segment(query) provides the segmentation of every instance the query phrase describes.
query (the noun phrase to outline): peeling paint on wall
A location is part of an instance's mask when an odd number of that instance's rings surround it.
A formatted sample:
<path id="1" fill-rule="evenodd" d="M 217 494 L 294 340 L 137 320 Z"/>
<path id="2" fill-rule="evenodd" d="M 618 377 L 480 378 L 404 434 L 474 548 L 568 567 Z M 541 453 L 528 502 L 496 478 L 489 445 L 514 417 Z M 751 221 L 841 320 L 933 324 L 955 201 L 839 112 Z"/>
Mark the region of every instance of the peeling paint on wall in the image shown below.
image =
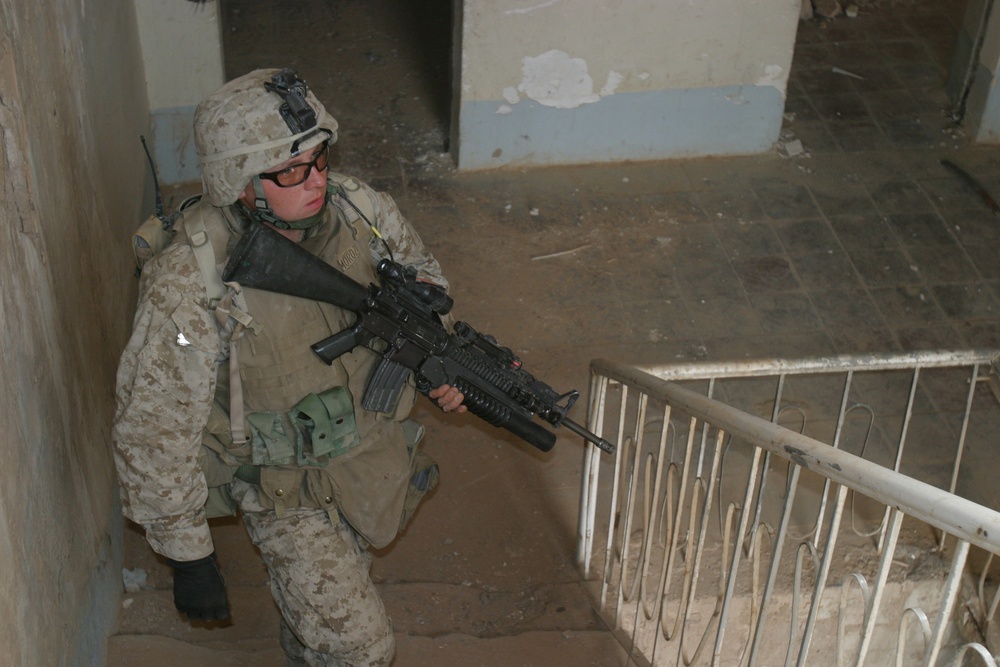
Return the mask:
<path id="1" fill-rule="evenodd" d="M 536 57 L 523 57 L 522 62 L 522 80 L 517 88 L 508 87 L 503 90 L 503 98 L 510 104 L 516 104 L 520 99 L 521 94 L 545 106 L 563 109 L 572 109 L 598 101 L 602 98 L 613 94 L 625 78 L 620 74 L 611 70 L 599 93 L 594 92 L 594 82 L 589 73 L 586 61 L 581 58 L 574 58 L 562 51 L 550 50 Z"/>
<path id="2" fill-rule="evenodd" d="M 460 169 L 490 168 L 514 164 L 566 164 L 711 155 L 745 154 L 768 151 L 780 133 L 798 22 L 799 0 L 635 0 L 586 2 L 567 0 L 461 0 L 461 49 L 456 60 L 462 76 L 452 144 Z"/>
<path id="3" fill-rule="evenodd" d="M 557 50 L 551 50 L 536 57 L 526 57 L 522 59 L 522 72 L 523 78 L 518 90 L 528 97 L 546 106 L 564 109 L 577 108 L 582 105 L 598 101 L 601 97 L 593 91 L 593 81 L 588 71 L 587 63 L 581 58 L 572 58 L 567 53 Z"/>
<path id="4" fill-rule="evenodd" d="M 772 86 L 784 93 L 787 78 L 784 74 L 784 69 L 778 65 L 773 64 L 766 66 L 764 75 L 757 80 L 756 85 L 761 86 Z"/>
<path id="5" fill-rule="evenodd" d="M 600 97 L 606 97 L 613 94 L 624 79 L 624 76 L 617 72 L 611 71 L 609 73 L 606 81 L 600 92 Z"/>

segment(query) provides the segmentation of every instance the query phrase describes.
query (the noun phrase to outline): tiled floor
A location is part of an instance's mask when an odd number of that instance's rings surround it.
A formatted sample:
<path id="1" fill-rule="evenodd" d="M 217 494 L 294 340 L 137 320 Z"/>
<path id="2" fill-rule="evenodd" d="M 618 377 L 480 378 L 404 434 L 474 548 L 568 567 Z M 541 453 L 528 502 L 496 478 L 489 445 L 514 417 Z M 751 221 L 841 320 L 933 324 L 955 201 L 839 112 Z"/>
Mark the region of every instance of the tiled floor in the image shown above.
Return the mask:
<path id="1" fill-rule="evenodd" d="M 943 85 L 954 46 L 962 3 L 958 2 L 924 3 L 878 3 L 855 19 L 824 22 L 801 22 L 798 36 L 786 110 L 795 115 L 795 131 L 814 152 L 892 150 L 937 146 L 940 140 L 941 109 L 951 106 Z"/>
<path id="2" fill-rule="evenodd" d="M 783 142 L 799 138 L 810 157 L 793 158 L 801 177 L 777 174 L 750 176 L 750 187 L 764 214 L 753 217 L 758 229 L 753 259 L 728 253 L 751 303 L 767 327 L 780 326 L 788 307 L 772 313 L 777 293 L 801 306 L 795 316 L 798 326 L 817 322 L 836 352 L 997 345 L 998 289 L 997 240 L 1000 235 L 1000 220 L 963 179 L 939 163 L 942 158 L 955 162 L 991 189 L 997 185 L 997 156 L 992 150 L 969 148 L 961 130 L 952 126 L 947 115 L 954 106 L 944 90 L 963 3 L 882 3 L 852 20 L 801 23 L 790 80 Z"/>
<path id="3" fill-rule="evenodd" d="M 364 10 L 299 1 L 293 14 L 279 17 L 267 3 L 225 3 L 227 66 L 231 76 L 267 62 L 267 42 L 285 59 L 295 26 L 323 22 L 331 26 L 329 43 L 316 39 L 310 47 L 322 65 L 310 65 L 300 54 L 291 58 L 341 121 L 338 167 L 389 191 L 416 224 L 453 279 L 462 314 L 549 352 L 559 346 L 545 333 L 579 324 L 581 307 L 594 313 L 586 330 L 596 354 L 605 349 L 626 361 L 699 357 L 798 356 L 923 348 L 1000 346 L 1000 270 L 995 259 L 1000 222 L 979 196 L 939 160 L 950 159 L 991 189 L 1000 185 L 1000 159 L 993 149 L 969 146 L 962 130 L 950 123 L 946 79 L 964 9 L 962 0 L 866 0 L 857 18 L 800 22 L 782 135 L 771 155 L 476 174 L 455 174 L 443 152 L 447 83 L 439 63 L 448 50 L 407 39 L 396 14 L 374 1 Z M 503 257 L 510 285 L 483 306 L 481 295 L 498 284 L 477 270 Z M 547 313 L 536 332 L 512 295 L 516 291 Z M 573 255 L 525 264 L 522 260 L 587 245 Z M 803 154 L 783 158 L 794 141 L 802 142 Z"/>

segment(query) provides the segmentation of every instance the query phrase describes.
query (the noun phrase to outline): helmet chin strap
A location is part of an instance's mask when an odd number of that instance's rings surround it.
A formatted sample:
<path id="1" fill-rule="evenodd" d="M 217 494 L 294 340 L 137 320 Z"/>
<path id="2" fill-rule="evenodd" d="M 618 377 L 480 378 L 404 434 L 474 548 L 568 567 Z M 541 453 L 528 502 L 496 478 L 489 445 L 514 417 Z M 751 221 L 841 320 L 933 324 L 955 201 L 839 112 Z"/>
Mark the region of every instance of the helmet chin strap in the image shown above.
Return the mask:
<path id="1" fill-rule="evenodd" d="M 288 224 L 275 216 L 273 210 L 270 208 L 260 177 L 255 175 L 251 181 L 254 191 L 254 198 L 253 207 L 249 211 L 251 218 L 269 223 L 280 229 L 289 229 Z"/>
<path id="2" fill-rule="evenodd" d="M 307 218 L 290 222 L 277 217 L 269 206 L 260 177 L 255 175 L 251 181 L 254 191 L 254 205 L 252 209 L 243 205 L 249 217 L 258 222 L 266 222 L 281 230 L 306 230 L 316 226 L 325 214 L 327 204 L 326 199 L 319 212 Z"/>

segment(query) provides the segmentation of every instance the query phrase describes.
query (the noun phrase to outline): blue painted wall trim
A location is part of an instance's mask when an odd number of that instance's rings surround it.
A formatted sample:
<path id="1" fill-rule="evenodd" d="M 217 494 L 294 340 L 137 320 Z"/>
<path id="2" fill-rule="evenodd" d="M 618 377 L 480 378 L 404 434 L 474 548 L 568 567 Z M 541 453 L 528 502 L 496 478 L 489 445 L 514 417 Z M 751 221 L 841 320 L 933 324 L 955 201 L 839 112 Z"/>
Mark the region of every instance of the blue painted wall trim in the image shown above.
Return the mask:
<path id="1" fill-rule="evenodd" d="M 779 136 L 784 108 L 784 94 L 774 86 L 735 86 L 731 87 L 661 91 L 650 93 L 619 93 L 573 109 L 559 109 L 545 106 L 529 99 L 508 106 L 503 100 L 467 103 L 460 108 L 459 169 L 478 169 L 517 165 L 575 164 L 627 160 L 648 160 L 698 156 L 752 154 L 768 151 Z M 511 113 L 497 113 L 506 104 Z"/>
<path id="2" fill-rule="evenodd" d="M 158 179 L 162 185 L 168 185 L 200 180 L 201 173 L 193 141 L 193 118 L 196 106 L 179 107 L 154 110 L 151 114 L 151 128 L 152 138 L 148 142 L 156 163 Z"/>

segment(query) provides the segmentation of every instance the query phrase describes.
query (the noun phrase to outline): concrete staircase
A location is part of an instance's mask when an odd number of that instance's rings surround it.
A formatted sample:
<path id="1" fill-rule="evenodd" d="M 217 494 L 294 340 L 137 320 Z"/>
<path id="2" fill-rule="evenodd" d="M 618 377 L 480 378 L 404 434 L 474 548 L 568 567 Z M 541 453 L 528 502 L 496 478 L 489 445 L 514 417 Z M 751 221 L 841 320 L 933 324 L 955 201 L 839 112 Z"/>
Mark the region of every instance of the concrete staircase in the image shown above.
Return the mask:
<path id="1" fill-rule="evenodd" d="M 394 667 L 535 667 L 613 666 L 626 664 L 625 655 L 599 620 L 573 561 L 572 528 L 552 525 L 551 491 L 538 482 L 551 473 L 568 482 L 577 471 L 563 469 L 580 455 L 579 444 L 569 441 L 555 457 L 543 460 L 514 442 L 489 442 L 467 418 L 456 428 L 444 427 L 435 416 L 427 415 L 429 423 L 428 449 L 442 467 L 442 483 L 425 502 L 405 533 L 391 547 L 376 554 L 372 574 L 396 628 L 397 652 Z M 131 525 L 126 529 L 124 574 L 132 590 L 124 594 L 118 630 L 109 641 L 109 667 L 271 667 L 285 664 L 278 640 L 279 615 L 270 595 L 266 572 L 239 519 L 213 520 L 213 535 L 230 594 L 234 618 L 225 624 L 191 624 L 173 609 L 170 568 L 149 549 L 140 531 Z"/>

